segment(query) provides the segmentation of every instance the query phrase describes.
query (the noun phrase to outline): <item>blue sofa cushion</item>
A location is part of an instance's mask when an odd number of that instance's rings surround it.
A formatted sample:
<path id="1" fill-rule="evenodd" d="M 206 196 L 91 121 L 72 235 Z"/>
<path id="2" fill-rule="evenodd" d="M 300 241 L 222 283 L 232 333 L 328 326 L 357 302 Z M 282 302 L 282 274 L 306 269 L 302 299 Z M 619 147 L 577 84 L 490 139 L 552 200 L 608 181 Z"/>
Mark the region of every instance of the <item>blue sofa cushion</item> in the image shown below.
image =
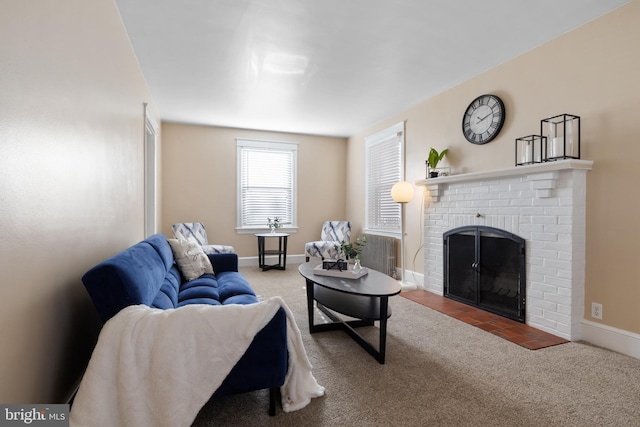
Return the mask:
<path id="1" fill-rule="evenodd" d="M 164 236 L 160 234 L 156 234 L 147 238 L 144 242 L 146 242 L 153 247 L 156 251 L 158 255 L 162 260 L 165 266 L 165 270 L 168 271 L 173 267 L 175 263 L 173 253 L 168 243 L 168 239 Z"/>
<path id="2" fill-rule="evenodd" d="M 223 272 L 218 274 L 217 273 L 218 286 L 220 297 L 220 301 L 224 304 L 228 304 L 227 300 L 233 297 L 240 296 L 245 296 L 250 298 L 248 303 L 259 302 L 253 290 L 241 274 L 237 272 Z"/>
<path id="3" fill-rule="evenodd" d="M 82 280 L 95 305 L 101 320 L 105 322 L 124 308 L 130 305 L 144 304 L 151 307 L 165 281 L 167 273 L 166 263 L 149 241 L 143 241 L 117 254 L 94 267 L 83 276 Z"/>
<path id="4" fill-rule="evenodd" d="M 218 283 L 215 276 L 211 274 L 206 274 L 198 278 L 184 283 L 180 288 L 177 306 L 180 307 L 189 304 L 201 304 L 220 305 L 218 287 Z"/>
<path id="5" fill-rule="evenodd" d="M 181 280 L 180 272 L 178 271 L 177 267 L 173 266 L 169 270 L 159 291 L 151 305 L 152 308 L 167 309 L 178 307 L 178 291 L 180 286 Z"/>
<path id="6" fill-rule="evenodd" d="M 222 254 L 207 254 L 210 260 L 214 270 L 214 274 L 218 274 L 220 273 L 229 271 L 234 272 L 238 272 L 238 258 L 237 254 L 233 253 L 224 253 Z"/>
<path id="7" fill-rule="evenodd" d="M 228 271 L 215 275 L 206 274 L 197 279 L 185 282 L 181 285 L 178 297 L 178 307 L 190 304 L 249 304 L 259 302 L 259 301 L 253 290 L 240 273 Z"/>

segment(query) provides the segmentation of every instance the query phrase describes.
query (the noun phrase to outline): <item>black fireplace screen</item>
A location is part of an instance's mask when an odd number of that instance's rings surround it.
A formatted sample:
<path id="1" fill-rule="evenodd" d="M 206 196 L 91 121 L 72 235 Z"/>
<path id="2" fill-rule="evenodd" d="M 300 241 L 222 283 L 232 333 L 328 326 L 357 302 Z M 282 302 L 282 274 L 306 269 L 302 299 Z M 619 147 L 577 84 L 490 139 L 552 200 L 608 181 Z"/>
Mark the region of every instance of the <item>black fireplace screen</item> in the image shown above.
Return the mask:
<path id="1" fill-rule="evenodd" d="M 525 241 L 520 237 L 501 229 L 483 226 L 464 226 L 449 231 L 443 234 L 444 262 L 444 296 L 525 323 Z"/>

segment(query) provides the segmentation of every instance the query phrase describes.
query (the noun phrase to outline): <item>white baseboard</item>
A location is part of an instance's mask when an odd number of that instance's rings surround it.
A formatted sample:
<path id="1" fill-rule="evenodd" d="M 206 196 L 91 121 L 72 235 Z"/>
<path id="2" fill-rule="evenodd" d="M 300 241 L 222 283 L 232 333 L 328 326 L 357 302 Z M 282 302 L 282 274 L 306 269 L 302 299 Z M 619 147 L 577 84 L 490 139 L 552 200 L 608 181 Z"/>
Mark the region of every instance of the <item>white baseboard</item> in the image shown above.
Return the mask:
<path id="1" fill-rule="evenodd" d="M 420 289 L 424 289 L 424 275 L 420 273 L 417 273 L 413 271 L 405 269 L 405 277 L 400 277 L 401 281 L 408 285 L 412 285 L 410 290 L 414 290 L 416 288 Z M 398 272 L 401 276 L 401 269 L 399 269 Z"/>
<path id="2" fill-rule="evenodd" d="M 640 334 L 638 334 L 612 327 L 587 320 L 583 320 L 582 325 L 582 340 L 594 345 L 609 349 L 635 358 L 640 359 Z"/>

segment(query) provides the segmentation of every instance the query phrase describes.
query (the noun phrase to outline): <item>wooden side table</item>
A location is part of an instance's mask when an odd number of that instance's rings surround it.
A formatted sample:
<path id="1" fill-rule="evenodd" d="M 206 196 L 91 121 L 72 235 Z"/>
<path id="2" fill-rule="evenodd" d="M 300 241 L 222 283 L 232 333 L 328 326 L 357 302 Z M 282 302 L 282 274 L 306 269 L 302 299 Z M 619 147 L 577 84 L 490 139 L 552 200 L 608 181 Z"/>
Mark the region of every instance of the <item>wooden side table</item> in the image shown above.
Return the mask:
<path id="1" fill-rule="evenodd" d="M 258 247 L 259 267 L 264 271 L 273 269 L 286 270 L 286 262 L 287 242 L 289 234 L 285 233 L 260 233 L 255 235 L 258 240 Z M 278 238 L 278 249 L 271 249 L 267 250 L 265 247 L 265 238 Z M 265 260 L 265 255 L 278 255 L 278 264 L 266 265 Z"/>

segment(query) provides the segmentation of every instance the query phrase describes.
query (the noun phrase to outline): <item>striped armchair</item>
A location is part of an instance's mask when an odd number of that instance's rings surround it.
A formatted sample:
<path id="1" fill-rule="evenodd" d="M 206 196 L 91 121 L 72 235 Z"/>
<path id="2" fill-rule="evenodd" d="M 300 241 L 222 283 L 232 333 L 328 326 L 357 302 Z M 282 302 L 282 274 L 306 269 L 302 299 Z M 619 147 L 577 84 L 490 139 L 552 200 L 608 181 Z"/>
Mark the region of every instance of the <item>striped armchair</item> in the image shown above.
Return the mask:
<path id="1" fill-rule="evenodd" d="M 339 246 L 341 241 L 350 242 L 351 226 L 350 221 L 325 221 L 322 228 L 320 241 L 308 242 L 305 245 L 305 249 L 306 261 L 309 261 L 310 257 L 320 257 L 323 259 L 335 259 L 338 255 L 338 251 L 335 246 Z"/>
<path id="2" fill-rule="evenodd" d="M 235 250 L 233 246 L 221 245 L 209 245 L 207 235 L 204 225 L 201 223 L 178 223 L 172 225 L 173 233 L 175 238 L 188 240 L 199 244 L 205 253 L 209 254 L 226 253 L 235 253 Z"/>

